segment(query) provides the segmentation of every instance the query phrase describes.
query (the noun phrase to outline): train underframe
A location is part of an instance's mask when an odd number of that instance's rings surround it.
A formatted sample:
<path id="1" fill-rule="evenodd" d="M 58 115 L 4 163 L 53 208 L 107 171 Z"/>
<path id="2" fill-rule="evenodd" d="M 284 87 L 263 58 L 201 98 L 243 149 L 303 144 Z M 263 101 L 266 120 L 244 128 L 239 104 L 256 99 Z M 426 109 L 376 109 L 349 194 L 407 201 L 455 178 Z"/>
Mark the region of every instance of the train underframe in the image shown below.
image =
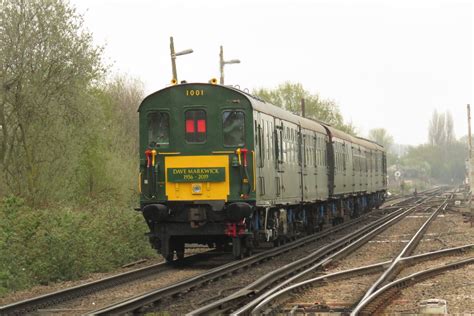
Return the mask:
<path id="1" fill-rule="evenodd" d="M 257 248 L 263 244 L 271 243 L 277 245 L 293 240 L 304 235 L 311 234 L 322 230 L 326 227 L 337 225 L 349 219 L 358 217 L 362 214 L 380 206 L 385 198 L 385 191 L 380 191 L 372 194 L 343 197 L 310 203 L 302 203 L 295 205 L 277 205 L 269 207 L 262 207 L 243 202 L 231 203 L 219 211 L 206 204 L 171 203 L 167 205 L 161 204 L 151 204 L 143 207 L 142 211 L 150 230 L 148 234 L 151 245 L 168 261 L 172 261 L 176 255 L 177 260 L 184 258 L 186 244 L 202 244 L 210 247 L 224 250 L 231 249 L 234 257 L 241 258 L 252 253 L 253 249 Z"/>

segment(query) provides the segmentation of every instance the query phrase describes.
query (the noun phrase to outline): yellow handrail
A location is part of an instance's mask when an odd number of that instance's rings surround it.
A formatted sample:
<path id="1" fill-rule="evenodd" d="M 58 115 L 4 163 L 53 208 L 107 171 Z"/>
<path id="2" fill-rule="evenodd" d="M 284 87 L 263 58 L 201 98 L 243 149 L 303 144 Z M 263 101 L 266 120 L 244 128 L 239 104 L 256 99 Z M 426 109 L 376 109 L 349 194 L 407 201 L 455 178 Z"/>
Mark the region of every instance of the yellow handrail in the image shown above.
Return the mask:
<path id="1" fill-rule="evenodd" d="M 158 155 L 178 155 L 182 153 L 179 152 L 158 152 Z"/>
<path id="2" fill-rule="evenodd" d="M 141 195 L 142 191 L 142 185 L 141 187 L 142 183 L 141 185 L 142 181 L 142 174 L 143 173 L 139 172 L 138 181 L 138 190 Z"/>
<path id="3" fill-rule="evenodd" d="M 212 151 L 213 154 L 232 154 L 235 152 L 233 151 Z"/>

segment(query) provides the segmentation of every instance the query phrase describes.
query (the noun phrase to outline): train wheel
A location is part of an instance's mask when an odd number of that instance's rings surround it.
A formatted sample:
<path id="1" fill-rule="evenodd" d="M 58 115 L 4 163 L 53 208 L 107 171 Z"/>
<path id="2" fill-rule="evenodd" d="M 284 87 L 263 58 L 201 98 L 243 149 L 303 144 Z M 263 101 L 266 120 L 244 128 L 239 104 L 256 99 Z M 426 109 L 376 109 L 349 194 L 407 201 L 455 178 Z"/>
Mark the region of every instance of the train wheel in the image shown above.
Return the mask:
<path id="1" fill-rule="evenodd" d="M 253 253 L 252 248 L 248 247 L 250 248 L 246 248 L 246 257 L 251 257 Z"/>
<path id="2" fill-rule="evenodd" d="M 215 243 L 215 247 L 216 251 L 220 252 L 224 252 L 226 250 L 226 246 L 225 242 L 221 242 L 219 241 Z"/>
<path id="3" fill-rule="evenodd" d="M 176 253 L 178 261 L 184 259 L 185 251 L 185 246 L 184 242 L 177 242 L 175 246 Z"/>
<path id="4" fill-rule="evenodd" d="M 243 257 L 243 252 L 242 239 L 240 238 L 232 238 L 232 251 L 234 258 L 238 259 L 242 259 Z"/>
<path id="5" fill-rule="evenodd" d="M 167 238 L 163 240 L 161 246 L 161 253 L 167 262 L 172 262 L 174 257 L 174 251 L 173 246 L 170 239 L 168 238 Z"/>
<path id="6" fill-rule="evenodd" d="M 163 254 L 164 257 L 167 262 L 172 262 L 174 258 L 174 255 L 172 251 L 171 253 L 169 253 L 165 255 Z"/>

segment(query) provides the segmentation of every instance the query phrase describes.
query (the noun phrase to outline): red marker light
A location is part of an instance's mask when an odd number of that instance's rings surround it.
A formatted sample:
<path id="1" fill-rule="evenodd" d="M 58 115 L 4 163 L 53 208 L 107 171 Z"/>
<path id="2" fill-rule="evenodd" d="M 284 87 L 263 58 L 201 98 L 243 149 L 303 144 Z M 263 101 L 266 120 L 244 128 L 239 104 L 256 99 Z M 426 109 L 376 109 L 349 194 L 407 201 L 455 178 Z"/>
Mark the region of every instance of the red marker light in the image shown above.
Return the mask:
<path id="1" fill-rule="evenodd" d="M 194 133 L 194 120 L 186 120 L 186 133 Z"/>
<path id="2" fill-rule="evenodd" d="M 201 119 L 197 121 L 197 131 L 200 133 L 205 133 L 206 131 L 206 121 Z"/>
<path id="3" fill-rule="evenodd" d="M 145 154 L 147 162 L 147 167 L 149 168 L 151 165 L 151 159 L 152 151 L 149 149 L 148 148 L 145 152 Z"/>

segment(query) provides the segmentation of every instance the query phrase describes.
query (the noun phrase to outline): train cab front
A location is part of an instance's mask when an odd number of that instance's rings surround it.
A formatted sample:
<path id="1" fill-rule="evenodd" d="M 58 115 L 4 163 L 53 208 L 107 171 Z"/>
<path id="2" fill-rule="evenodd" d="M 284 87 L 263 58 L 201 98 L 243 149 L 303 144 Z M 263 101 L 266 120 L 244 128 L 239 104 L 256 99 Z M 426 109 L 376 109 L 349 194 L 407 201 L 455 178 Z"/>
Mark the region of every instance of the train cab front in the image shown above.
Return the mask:
<path id="1" fill-rule="evenodd" d="M 168 260 L 172 260 L 175 252 L 178 258 L 184 257 L 185 244 L 205 244 L 213 247 L 224 248 L 232 239 L 249 234 L 245 221 L 251 215 L 255 201 L 255 154 L 253 150 L 252 125 L 252 111 L 246 97 L 236 91 L 222 86 L 206 84 L 185 84 L 166 88 L 146 98 L 140 107 L 140 162 L 141 210 L 150 230 L 149 234 L 152 245 Z"/>

